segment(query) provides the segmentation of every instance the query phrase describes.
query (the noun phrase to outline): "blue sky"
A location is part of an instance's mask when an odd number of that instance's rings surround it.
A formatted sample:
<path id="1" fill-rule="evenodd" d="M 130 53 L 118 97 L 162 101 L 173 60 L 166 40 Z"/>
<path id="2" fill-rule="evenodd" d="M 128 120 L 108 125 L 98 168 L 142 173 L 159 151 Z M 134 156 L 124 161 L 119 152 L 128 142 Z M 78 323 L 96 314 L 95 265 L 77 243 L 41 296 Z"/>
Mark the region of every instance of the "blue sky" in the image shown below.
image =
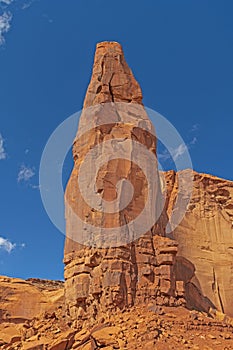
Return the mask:
<path id="1" fill-rule="evenodd" d="M 105 40 L 119 41 L 123 46 L 126 59 L 142 88 L 144 97 L 144 104 L 165 116 L 176 128 L 189 146 L 194 169 L 232 180 L 233 169 L 232 160 L 233 94 L 233 0 L 148 0 L 144 1 L 132 0 L 123 1 L 91 0 L 34 0 L 0 1 L 0 60 L 1 72 L 0 95 L 1 99 L 0 108 L 0 168 L 1 176 L 0 189 L 1 197 L 0 236 L 0 274 L 24 278 L 35 277 L 54 279 L 63 279 L 63 253 L 64 237 L 51 223 L 43 207 L 38 186 L 38 174 L 41 155 L 46 142 L 53 130 L 67 117 L 81 109 L 84 96 L 90 77 L 95 46 L 97 42 Z M 72 168 L 71 156 L 68 156 L 64 172 L 65 181 Z M 166 170 L 171 167 L 170 161 L 163 163 Z"/>

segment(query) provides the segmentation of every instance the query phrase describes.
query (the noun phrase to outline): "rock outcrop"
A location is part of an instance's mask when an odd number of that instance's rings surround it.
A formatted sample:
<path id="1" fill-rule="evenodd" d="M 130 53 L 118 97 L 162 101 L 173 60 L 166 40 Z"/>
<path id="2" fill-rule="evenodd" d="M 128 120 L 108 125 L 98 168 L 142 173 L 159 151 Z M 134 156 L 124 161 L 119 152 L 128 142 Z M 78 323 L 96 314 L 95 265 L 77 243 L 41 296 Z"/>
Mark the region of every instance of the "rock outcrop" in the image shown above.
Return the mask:
<path id="1" fill-rule="evenodd" d="M 179 225 L 168 235 L 167 227 L 172 227 L 177 213 L 175 203 L 182 194 L 178 192 L 178 181 L 182 182 L 183 190 L 190 185 L 185 183 L 189 169 L 177 174 L 173 170 L 159 175 L 156 157 L 156 137 L 151 123 L 143 107 L 141 90 L 126 62 L 120 44 L 104 42 L 97 45 L 92 77 L 87 93 L 76 139 L 73 146 L 74 166 L 65 194 L 67 229 L 64 260 L 65 264 L 65 282 L 34 279 L 25 280 L 0 277 L 0 348 L 4 350 L 61 350 L 168 349 L 233 349 L 233 319 L 227 315 L 233 316 L 232 308 L 233 284 L 233 182 L 209 175 L 193 172 L 193 193 L 185 216 Z M 128 183 L 127 179 L 132 183 L 133 193 Z M 182 201 L 188 195 L 184 191 Z M 138 215 L 140 219 L 139 231 L 137 219 Z M 151 205 L 147 204 L 149 197 Z"/>
<path id="2" fill-rule="evenodd" d="M 84 102 L 84 108 L 86 108 L 98 104 L 110 102 L 122 102 L 142 104 L 142 94 L 141 89 L 138 83 L 135 79 L 129 67 L 125 61 L 121 45 L 116 42 L 103 42 L 98 44 L 97 43 L 93 67 L 92 78 L 88 87 L 86 96 Z"/>
<path id="3" fill-rule="evenodd" d="M 222 180 L 211 176 L 193 173 L 194 185 L 193 195 L 186 214 L 180 225 L 166 238 L 166 228 L 174 212 L 174 204 L 178 196 L 178 175 L 173 171 L 165 173 L 164 178 L 166 194 L 162 193 L 160 176 L 157 169 L 155 132 L 143 106 L 141 89 L 125 61 L 121 46 L 113 41 L 97 44 L 92 76 L 87 92 L 76 138 L 73 145 L 74 166 L 65 194 L 67 231 L 64 260 L 65 264 L 65 296 L 68 315 L 72 321 L 84 320 L 91 317 L 94 322 L 98 314 L 104 314 L 143 303 L 154 302 L 158 305 L 184 305 L 208 312 L 211 308 L 232 315 L 232 280 L 233 276 L 232 241 L 232 182 Z M 148 197 L 155 204 L 148 209 L 141 223 L 142 230 L 138 235 L 136 225 L 131 229 L 129 223 L 142 214 Z M 127 179 L 133 186 L 134 194 L 122 210 L 121 203 L 127 201 Z M 149 152 L 144 155 L 139 148 L 135 148 L 135 141 L 145 147 Z M 112 211 L 105 212 L 105 202 L 112 202 Z M 185 189 L 186 170 L 182 180 Z M 143 230 L 148 222 L 148 229 Z M 156 157 L 150 158 L 149 153 Z"/>
<path id="4" fill-rule="evenodd" d="M 0 321 L 0 350 L 94 350 L 103 349 L 107 350 L 122 349 L 132 350 L 141 349 L 146 349 L 150 350 L 155 349 L 161 350 L 178 349 L 195 349 L 197 350 L 208 349 L 220 350 L 233 348 L 233 321 L 220 313 L 216 314 L 212 319 L 202 312 L 190 311 L 182 307 L 173 308 L 165 306 L 161 307 L 154 304 L 150 304 L 131 308 L 122 312 L 119 310 L 111 315 L 97 319 L 94 326 L 88 320 L 84 323 L 80 323 L 78 328 L 71 328 L 62 310 L 63 306 L 63 301 L 60 305 L 52 311 L 37 316 L 30 320 L 22 320 L 17 323 L 6 319 Z M 52 305 L 47 298 L 46 304 L 47 310 Z M 2 283 L 0 280 L 0 289 Z"/>
<path id="5" fill-rule="evenodd" d="M 67 186 L 65 198 L 66 208 L 67 235 L 65 249 L 65 296 L 68 314 L 73 321 L 90 318 L 94 321 L 99 313 L 103 314 L 153 300 L 160 305 L 172 305 L 185 303 L 180 281 L 178 291 L 173 270 L 177 247 L 176 241 L 164 237 L 167 217 L 163 210 L 161 189 L 156 156 L 156 139 L 152 124 L 142 105 L 142 94 L 139 86 L 125 61 L 121 46 L 113 41 L 97 44 L 92 77 L 87 92 L 76 138 L 73 145 L 74 168 Z M 127 179 L 133 186 L 133 195 L 126 206 L 121 207 L 122 202 L 127 201 Z M 112 212 L 105 212 L 104 201 L 112 201 Z M 95 208 L 86 202 L 97 197 Z M 136 223 L 137 216 L 140 216 L 140 222 Z M 89 154 L 89 163 L 85 164 Z M 145 148 L 147 153 L 142 153 Z"/>
<path id="6" fill-rule="evenodd" d="M 208 308 L 210 304 L 207 299 L 200 301 L 199 295 L 206 296 L 213 305 L 219 310 L 233 317 L 233 208 L 233 182 L 209 175 L 193 172 L 193 194 L 185 216 L 181 223 L 174 231 L 174 237 L 178 243 L 177 273 L 180 279 L 183 275 L 183 280 L 186 286 L 186 298 L 189 307 L 204 309 Z M 168 206 L 167 211 L 171 216 L 173 205 L 177 197 L 177 174 L 173 171 L 165 173 L 165 176 L 169 190 Z"/>
<path id="7" fill-rule="evenodd" d="M 63 282 L 57 281 L 51 281 L 35 279 L 30 279 L 26 281 L 25 280 L 0 276 L 0 322 L 5 322 L 20 323 L 33 318 L 45 312 L 49 312 L 53 310 L 64 302 L 64 291 Z"/>

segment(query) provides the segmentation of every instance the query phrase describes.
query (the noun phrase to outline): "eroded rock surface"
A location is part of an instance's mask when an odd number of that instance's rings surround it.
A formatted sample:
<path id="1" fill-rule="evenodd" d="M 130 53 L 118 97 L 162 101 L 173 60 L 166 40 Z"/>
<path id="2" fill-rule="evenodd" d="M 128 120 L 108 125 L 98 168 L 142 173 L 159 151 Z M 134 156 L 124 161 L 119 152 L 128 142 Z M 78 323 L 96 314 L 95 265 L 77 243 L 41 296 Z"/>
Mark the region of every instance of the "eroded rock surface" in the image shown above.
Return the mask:
<path id="1" fill-rule="evenodd" d="M 138 104 L 142 104 L 142 94 L 140 86 L 134 77 L 131 70 L 125 60 L 121 45 L 116 42 L 104 42 L 97 44 L 93 68 L 92 78 L 88 88 L 84 103 L 84 108 L 86 108 L 97 104 L 111 102 L 133 102 Z"/>
<path id="2" fill-rule="evenodd" d="M 197 297 L 200 293 L 208 298 L 217 309 L 233 317 L 233 182 L 210 175 L 205 174 L 201 174 L 194 172 L 193 192 L 191 200 L 185 216 L 181 223 L 174 231 L 174 237 L 178 243 L 178 269 L 179 277 L 184 276 L 184 281 L 186 285 L 188 304 L 192 307 L 205 308 L 208 304 L 206 299 L 203 305 Z M 168 214 L 171 215 L 174 203 L 177 197 L 177 174 L 173 171 L 165 173 L 165 176 L 169 190 Z"/>
<path id="3" fill-rule="evenodd" d="M 156 139 L 152 124 L 142 105 L 142 94 L 139 86 L 125 60 L 121 46 L 117 43 L 106 42 L 97 45 L 91 82 L 88 88 L 76 138 L 74 142 L 73 153 L 75 164 L 66 191 L 66 209 L 67 235 L 65 249 L 65 296 L 68 315 L 75 321 L 90 317 L 95 319 L 99 313 L 103 314 L 153 300 L 159 304 L 174 305 L 183 303 L 184 299 L 180 287 L 177 293 L 173 268 L 177 247 L 176 242 L 164 237 L 167 218 L 166 214 L 162 209 L 162 196 L 156 156 Z M 121 205 L 126 196 L 126 179 L 133 185 L 133 195 L 128 205 L 122 209 Z M 120 198 L 113 206 L 113 212 L 105 212 L 104 201 L 115 201 Z M 85 168 L 84 176 L 80 179 L 87 155 L 92 153 L 89 163 Z M 86 202 L 97 196 L 97 207 L 94 208 Z M 133 222 L 140 215 L 140 224 L 133 223 L 132 229 L 126 224 Z M 93 194 L 89 191 L 94 179 Z M 148 150 L 144 156 L 143 149 Z M 144 146 L 138 149 L 138 144 Z M 100 162 L 101 156 L 105 162 Z"/>
<path id="4" fill-rule="evenodd" d="M 156 156 L 156 139 L 152 125 L 143 107 L 141 90 L 125 61 L 121 47 L 118 43 L 99 43 L 97 47 L 92 77 L 84 103 L 85 108 L 81 117 L 77 137 L 74 142 L 74 168 L 66 190 L 66 208 L 67 234 L 65 248 L 65 286 L 62 282 L 33 279 L 26 281 L 0 276 L 0 348 L 4 350 L 71 350 L 156 349 L 160 350 L 177 349 L 233 349 L 233 320 L 227 315 L 232 315 L 233 277 L 232 238 L 233 206 L 233 182 L 208 175 L 193 172 L 194 188 L 191 200 L 186 214 L 178 227 L 166 238 L 166 228 L 174 223 L 172 219 L 177 212 L 174 208 L 178 196 L 178 176 L 173 170 L 167 173 L 161 190 L 161 180 L 157 168 L 157 161 L 148 163 L 148 158 L 143 156 L 139 168 L 132 160 L 135 155 L 134 140 L 144 145 L 145 149 Z M 152 228 L 139 237 L 134 230 L 125 230 L 124 225 L 142 213 L 148 195 L 152 196 L 155 205 L 147 210 L 148 220 L 159 213 L 158 218 Z M 126 199 L 126 178 L 132 182 L 135 192 L 125 210 L 120 207 L 121 201 L 116 200 L 119 193 L 122 201 Z M 94 209 L 88 201 L 89 191 L 92 185 L 87 171 L 96 175 L 95 190 L 98 200 Z M 88 167 L 79 184 L 77 180 L 86 155 L 98 145 Z M 120 152 L 116 140 L 121 137 L 120 145 L 127 145 L 123 152 L 129 156 L 126 160 L 111 158 L 107 154 Z M 115 214 L 111 212 L 103 214 L 104 201 L 112 201 Z M 106 237 L 100 227 L 107 229 L 114 227 L 113 234 Z M 188 169 L 182 175 L 182 185 L 184 190 Z M 153 175 L 153 181 L 147 182 L 145 171 Z M 96 164 L 103 153 L 105 157 L 105 163 Z M 88 194 L 86 202 L 81 195 Z M 199 311 L 189 311 L 185 306 Z M 121 228 L 116 235 L 117 226 Z M 160 203 L 164 200 L 164 209 Z M 77 217 L 82 219 L 80 224 Z M 97 165 L 101 165 L 97 172 Z"/>
<path id="5" fill-rule="evenodd" d="M 166 196 L 161 189 L 161 182 L 157 167 L 157 160 L 148 160 L 147 155 L 141 155 L 139 168 L 134 157 L 141 152 L 134 149 L 134 141 L 138 142 L 156 156 L 156 139 L 154 130 L 142 104 L 142 94 L 139 86 L 125 60 L 121 46 L 114 42 L 105 42 L 97 45 L 91 81 L 87 90 L 83 111 L 73 149 L 74 168 L 66 190 L 66 209 L 67 235 L 65 249 L 65 288 L 67 311 L 72 321 L 90 317 L 94 320 L 99 313 L 105 313 L 154 300 L 159 305 L 184 305 L 208 312 L 210 308 L 217 309 L 232 315 L 232 281 L 233 275 L 232 246 L 232 182 L 201 174 L 193 173 L 194 181 L 193 195 L 186 214 L 179 226 L 166 238 L 166 229 L 170 219 L 181 210 L 173 210 L 178 196 L 183 196 L 183 203 L 186 199 L 186 180 L 189 170 L 184 171 L 179 178 L 174 171 L 165 173 L 165 184 Z M 140 215 L 144 208 L 148 195 L 156 205 L 147 211 L 148 220 L 155 216 L 154 225 L 142 235 L 137 236 L 135 227 L 131 232 L 126 225 Z M 125 180 L 130 180 L 134 189 L 134 194 L 128 206 L 122 210 L 119 203 L 124 200 L 127 185 Z M 113 212 L 104 213 L 104 201 L 116 201 L 119 195 L 121 201 L 113 204 Z M 86 156 L 92 152 L 89 166 L 84 167 L 86 172 L 78 182 Z M 124 154 L 128 155 L 127 159 L 111 158 L 112 153 L 121 154 L 119 149 L 125 145 Z M 92 190 L 98 198 L 94 209 L 90 202 L 93 178 L 95 185 Z M 178 183 L 182 180 L 183 193 L 178 193 Z M 104 233 L 108 228 L 113 228 L 112 233 Z M 123 179 L 119 188 L 116 184 Z M 106 162 L 100 161 L 102 156 Z M 146 220 L 142 221 L 142 227 Z"/>
<path id="6" fill-rule="evenodd" d="M 233 345 L 233 321 L 220 313 L 216 314 L 213 318 L 208 317 L 205 313 L 190 311 L 182 307 L 161 307 L 150 302 L 148 305 L 144 306 L 133 307 L 123 312 L 119 310 L 113 314 L 96 319 L 94 326 L 89 320 L 80 323 L 78 328 L 71 329 L 59 307 L 52 312 L 46 313 L 29 321 L 19 324 L 14 324 L 5 322 L 0 324 L 0 348 L 3 350 L 96 350 L 100 349 L 111 350 L 118 349 L 127 350 L 146 349 L 150 350 L 155 349 L 161 350 L 184 349 L 193 349 L 197 350 L 210 349 L 217 350 L 228 349 L 232 349 Z"/>
<path id="7" fill-rule="evenodd" d="M 31 279 L 27 281 L 21 279 L 11 278 L 3 276 L 0 276 L 0 320 L 1 322 L 5 321 L 15 323 L 20 323 L 25 320 L 29 320 L 45 312 L 53 310 L 64 302 L 64 293 L 63 282 L 57 281 L 51 281 L 35 279 Z"/>

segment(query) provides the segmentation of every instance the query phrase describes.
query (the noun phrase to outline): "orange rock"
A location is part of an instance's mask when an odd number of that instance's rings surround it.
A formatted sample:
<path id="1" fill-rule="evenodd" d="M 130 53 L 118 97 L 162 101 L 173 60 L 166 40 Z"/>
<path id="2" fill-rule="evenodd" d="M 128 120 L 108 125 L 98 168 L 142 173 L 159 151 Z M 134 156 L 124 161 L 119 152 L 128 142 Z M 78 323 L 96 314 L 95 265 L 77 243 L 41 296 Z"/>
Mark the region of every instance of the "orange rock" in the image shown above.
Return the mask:
<path id="1" fill-rule="evenodd" d="M 11 344 L 12 344 L 21 340 L 21 336 L 20 331 L 18 327 L 13 325 L 0 325 L 0 341 L 4 343 Z"/>
<path id="2" fill-rule="evenodd" d="M 76 349 L 81 350 L 94 350 L 93 344 L 92 341 L 87 342 L 85 345 L 84 345 Z"/>
<path id="3" fill-rule="evenodd" d="M 97 104 L 109 102 L 123 102 L 121 101 L 142 103 L 142 95 L 140 87 L 134 78 L 130 69 L 125 61 L 121 45 L 116 42 L 104 42 L 97 44 L 92 76 L 92 79 L 89 85 L 84 103 L 84 108 Z"/>
<path id="4" fill-rule="evenodd" d="M 13 318 L 14 322 L 23 323 L 27 320 L 31 319 L 46 311 L 54 310 L 55 307 L 61 304 L 64 295 L 64 291 L 62 287 L 62 283 L 58 284 L 51 282 L 50 286 L 46 285 L 46 281 L 41 281 L 39 289 L 38 283 L 23 280 L 19 279 L 0 276 L 0 288 L 1 302 L 0 319 L 7 321 Z"/>
<path id="5" fill-rule="evenodd" d="M 57 340 L 53 342 L 49 348 L 49 350 L 66 350 L 67 348 L 70 349 L 73 345 L 75 341 L 75 332 L 72 330 L 68 330 L 70 331 L 62 332 L 58 339 L 55 339 Z"/>
<path id="6" fill-rule="evenodd" d="M 43 350 L 44 348 L 44 343 L 37 341 L 39 342 L 27 343 L 23 343 L 22 348 L 22 350 Z"/>
<path id="7" fill-rule="evenodd" d="M 121 330 L 119 327 L 105 327 L 92 333 L 92 336 L 95 340 L 98 346 L 105 346 L 110 345 L 115 347 L 120 345 L 119 344 L 117 340 L 118 335 Z"/>
<path id="8" fill-rule="evenodd" d="M 174 237 L 177 241 L 179 245 L 178 256 L 178 268 L 182 277 L 186 284 L 186 298 L 190 307 L 195 307 L 208 311 L 209 307 L 214 307 L 230 316 L 233 316 L 232 299 L 233 301 L 233 286 L 232 282 L 233 276 L 232 264 L 233 220 L 233 182 L 210 175 L 193 172 L 194 180 L 192 198 L 185 216 L 181 223 L 174 231 Z M 164 175 L 168 182 L 169 194 L 168 212 L 172 215 L 172 208 L 177 196 L 176 181 L 177 175 L 173 172 L 169 172 Z"/>
<path id="9" fill-rule="evenodd" d="M 67 311 L 72 320 L 86 319 L 90 316 L 95 319 L 98 313 L 131 306 L 136 303 L 157 295 L 158 284 L 155 277 L 155 268 L 157 264 L 155 257 L 155 246 L 152 238 L 155 233 L 164 234 L 161 223 L 166 215 L 159 211 L 159 201 L 161 197 L 160 183 L 156 157 L 156 140 L 153 127 L 142 104 L 142 95 L 140 87 L 124 59 L 124 55 L 121 47 L 118 43 L 110 42 L 105 42 L 97 45 L 92 76 L 87 92 L 76 138 L 74 142 L 73 153 L 75 163 L 65 194 L 67 233 L 64 258 L 65 266 L 65 294 Z M 125 179 L 131 182 L 134 190 L 130 203 L 121 209 L 121 200 L 115 204 L 113 212 L 106 212 L 100 209 L 105 205 L 103 201 L 114 201 L 118 198 L 125 198 Z M 142 145 L 152 157 L 152 161 L 148 161 L 146 157 L 141 156 L 139 166 L 134 161 L 133 155 L 137 153 L 134 147 L 135 140 Z M 147 216 L 139 222 L 140 231 L 137 235 L 135 228 L 129 230 L 128 222 L 133 222 L 143 211 L 148 201 Z M 89 189 L 92 185 L 93 177 L 97 186 L 94 195 L 99 203 L 97 209 L 93 209 L 87 202 L 90 198 Z M 91 156 L 90 167 L 86 171 L 84 178 L 80 179 L 80 174 L 87 155 L 98 146 L 97 151 Z M 170 252 L 173 242 L 164 258 L 168 264 L 172 264 L 176 252 Z M 110 159 L 119 147 L 125 149 L 122 158 Z M 148 230 L 142 231 L 144 226 L 157 214 L 157 219 L 161 216 L 160 221 L 152 220 L 152 224 L 148 226 Z M 103 156 L 104 148 L 106 148 L 104 163 L 98 168 L 96 160 Z M 111 234 L 101 232 L 112 228 Z M 155 199 L 146 201 L 148 196 Z M 82 197 L 86 195 L 87 201 Z M 121 180 L 121 185 L 116 189 Z M 163 260 L 159 264 L 165 264 Z"/>
<path id="10" fill-rule="evenodd" d="M 53 345 L 49 347 L 49 350 L 66 350 L 68 342 L 68 340 L 66 339 L 64 340 L 60 340 L 56 341 Z"/>
<path id="11" fill-rule="evenodd" d="M 173 170 L 164 174 L 167 186 L 166 205 L 160 219 L 150 230 L 130 243 L 112 247 L 90 245 L 90 231 L 86 236 L 82 230 L 80 235 L 86 239 L 85 244 L 75 241 L 76 226 L 72 216 L 71 209 L 78 212 L 88 223 L 103 224 L 105 228 L 114 227 L 139 215 L 145 202 L 147 182 L 141 170 L 131 167 L 131 159 L 123 162 L 106 158 L 107 163 L 96 174 L 96 192 L 103 200 L 110 200 L 116 197 L 116 187 L 119 179 L 129 177 L 136 189 L 136 196 L 127 210 L 119 211 L 117 215 L 104 215 L 96 210 L 90 210 L 87 203 L 82 202 L 77 184 L 77 176 L 87 153 L 97 145 L 110 140 L 114 141 L 121 136 L 130 143 L 129 152 L 135 138 L 156 155 L 156 138 L 141 130 L 140 126 L 143 121 L 149 128 L 153 128 L 143 108 L 141 90 L 126 63 L 120 45 L 116 43 L 100 43 L 97 47 L 92 77 L 85 101 L 85 107 L 95 107 L 93 119 L 83 113 L 79 127 L 79 131 L 90 125 L 92 130 L 83 137 L 74 139 L 74 168 L 66 192 L 66 204 L 67 234 L 64 259 L 65 264 L 65 301 L 63 297 L 64 286 L 62 282 L 33 279 L 26 281 L 0 276 L 0 296 L 1 300 L 0 321 L 0 349 L 5 350 L 93 350 L 97 348 L 134 350 L 141 349 L 156 349 L 160 350 L 189 348 L 196 349 L 233 349 L 233 319 L 224 313 L 232 314 L 232 259 L 233 183 L 213 176 L 194 172 L 194 190 L 186 215 L 181 223 L 169 237 L 164 237 L 166 225 L 175 212 L 174 207 L 177 197 L 178 176 Z M 112 108 L 115 102 L 119 103 L 123 101 L 130 107 L 120 111 L 119 117 L 125 116 L 131 107 L 136 113 L 131 114 L 131 122 L 120 126 L 115 120 L 98 128 L 92 128 L 108 101 L 111 105 L 104 116 L 107 122 L 112 112 L 120 110 Z M 156 174 L 154 181 L 156 195 L 161 194 L 160 182 Z M 88 181 L 84 178 L 82 183 L 84 191 L 88 189 Z M 125 193 L 124 186 L 119 186 L 118 191 L 123 197 Z M 201 311 L 190 312 L 182 306 L 187 304 L 187 308 L 194 308 Z M 124 239 L 124 231 L 116 235 L 119 240 Z M 105 243 L 100 231 L 98 242 Z M 132 125 L 133 118 L 137 125 L 135 129 Z M 98 231 L 93 228 L 93 235 Z M 111 145 L 106 149 L 112 151 Z M 180 173 L 187 174 L 188 170 Z"/>

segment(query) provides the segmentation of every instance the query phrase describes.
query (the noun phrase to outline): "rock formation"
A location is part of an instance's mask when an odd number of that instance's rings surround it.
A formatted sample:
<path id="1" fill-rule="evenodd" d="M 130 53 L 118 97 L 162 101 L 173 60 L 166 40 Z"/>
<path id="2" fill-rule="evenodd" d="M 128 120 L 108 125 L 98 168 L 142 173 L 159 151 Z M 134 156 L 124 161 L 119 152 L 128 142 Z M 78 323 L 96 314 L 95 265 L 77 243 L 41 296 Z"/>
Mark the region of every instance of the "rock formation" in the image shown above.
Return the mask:
<path id="1" fill-rule="evenodd" d="M 113 41 L 97 44 L 92 77 L 87 92 L 77 134 L 73 148 L 74 168 L 66 189 L 66 208 L 67 236 L 65 250 L 65 296 L 68 314 L 73 321 L 91 317 L 95 319 L 99 313 L 105 313 L 153 300 L 158 304 L 174 305 L 184 303 L 182 281 L 176 284 L 174 273 L 174 262 L 177 251 L 176 241 L 164 237 L 167 218 L 162 209 L 162 197 L 156 157 L 156 139 L 152 125 L 142 105 L 142 94 L 139 86 L 125 61 L 121 46 Z M 133 198 L 123 210 L 120 206 L 126 197 L 126 180 L 130 180 L 133 187 Z M 113 212 L 104 212 L 104 201 L 116 201 L 117 197 L 121 199 L 113 207 Z M 127 224 L 141 214 L 139 235 L 135 223 L 132 229 Z M 92 153 L 81 180 L 82 167 L 86 160 L 88 152 Z M 97 196 L 97 208 L 88 205 L 87 201 Z M 147 209 L 143 218 L 143 213 L 146 203 L 153 203 Z M 148 150 L 145 156 L 138 143 Z M 98 161 L 104 155 L 104 162 Z M 95 193 L 88 192 L 91 187 Z"/>
<path id="2" fill-rule="evenodd" d="M 71 328 L 65 316 L 64 303 L 63 298 L 56 298 L 55 304 L 53 298 L 55 294 L 63 294 L 63 283 L 55 281 L 34 280 L 26 281 L 4 277 L 0 277 L 0 292 L 4 297 L 3 306 L 11 316 L 0 318 L 0 350 L 96 350 L 100 349 L 111 350 L 117 349 L 128 350 L 145 349 L 170 350 L 175 348 L 180 349 L 194 349 L 198 350 L 207 349 L 221 350 L 233 348 L 233 320 L 218 312 L 212 319 L 202 312 L 190 311 L 183 307 L 165 307 L 157 306 L 152 303 L 131 308 L 123 312 L 119 310 L 113 314 L 107 319 L 102 317 L 97 319 L 94 326 L 90 322 L 80 323 L 78 328 Z M 39 293 L 45 293 L 48 297 L 43 299 L 43 310 L 48 310 L 41 313 L 29 302 L 30 308 L 30 318 L 18 317 L 20 311 L 16 308 L 22 298 L 21 313 L 28 310 L 23 294 L 29 300 L 33 300 L 36 306 L 40 300 Z M 20 289 L 23 293 L 19 294 Z"/>
<path id="3" fill-rule="evenodd" d="M 49 312 L 53 310 L 64 302 L 64 293 L 63 282 L 50 281 L 35 279 L 30 279 L 26 281 L 19 279 L 0 276 L 0 320 L 3 320 L 15 323 L 32 319 L 43 312 Z"/>
<path id="4" fill-rule="evenodd" d="M 188 307 L 206 311 L 214 308 L 232 315 L 232 231 L 232 183 L 210 176 L 194 173 L 194 188 L 193 195 L 184 219 L 169 237 L 165 237 L 166 227 L 174 211 L 174 204 L 177 198 L 178 176 L 174 171 L 165 173 L 166 194 L 161 190 L 156 158 L 148 158 L 148 153 L 138 158 L 134 154 L 140 154 L 141 149 L 135 149 L 135 140 L 156 156 L 156 139 L 153 127 L 143 107 L 141 90 L 125 60 L 121 46 L 114 42 L 105 42 L 97 45 L 92 76 L 87 92 L 77 134 L 73 148 L 74 168 L 66 190 L 66 209 L 67 235 L 65 249 L 65 290 L 67 311 L 72 321 L 91 317 L 94 321 L 99 313 L 106 313 L 144 303 L 153 302 L 159 305 L 178 305 L 186 303 Z M 128 224 L 143 212 L 147 197 L 155 203 L 155 207 L 150 207 L 141 223 L 143 228 L 147 219 L 153 218 L 151 225 L 137 236 L 135 225 L 131 231 Z M 127 186 L 126 179 L 133 185 L 134 194 L 128 206 L 123 209 L 119 206 L 124 199 Z M 105 201 L 113 201 L 112 212 L 105 212 Z M 91 203 L 89 199 L 96 196 L 97 200 Z M 89 164 L 84 166 L 86 159 L 89 155 Z M 124 153 L 119 153 L 120 146 L 124 149 Z M 185 170 L 183 180 L 185 185 Z M 111 156 L 116 153 L 116 158 Z"/>
<path id="5" fill-rule="evenodd" d="M 193 191 L 191 200 L 185 216 L 181 223 L 174 231 L 174 237 L 178 243 L 177 272 L 178 278 L 182 278 L 186 286 L 186 298 L 189 306 L 201 309 L 210 307 L 207 300 L 200 302 L 197 296 L 201 294 L 207 297 L 217 309 L 233 317 L 233 213 L 233 182 L 221 179 L 217 177 L 205 174 L 194 173 Z M 169 190 L 168 206 L 167 211 L 169 215 L 172 213 L 172 208 L 177 196 L 177 177 L 176 172 L 172 171 L 165 174 Z"/>
<path id="6" fill-rule="evenodd" d="M 0 276 L 0 348 L 4 350 L 105 350 L 168 349 L 233 349 L 233 283 L 233 182 L 209 175 L 193 172 L 193 193 L 184 218 L 168 237 L 167 228 L 172 226 L 176 212 L 175 203 L 182 194 L 178 192 L 178 183 L 182 182 L 183 189 L 189 187 L 186 183 L 189 169 L 178 173 L 171 171 L 161 174 L 157 169 L 155 132 L 143 106 L 141 89 L 125 61 L 121 46 L 114 42 L 105 42 L 97 45 L 92 76 L 87 92 L 76 138 L 73 145 L 74 166 L 65 194 L 67 230 L 64 259 L 65 265 L 65 282 L 30 279 L 26 281 Z"/>

